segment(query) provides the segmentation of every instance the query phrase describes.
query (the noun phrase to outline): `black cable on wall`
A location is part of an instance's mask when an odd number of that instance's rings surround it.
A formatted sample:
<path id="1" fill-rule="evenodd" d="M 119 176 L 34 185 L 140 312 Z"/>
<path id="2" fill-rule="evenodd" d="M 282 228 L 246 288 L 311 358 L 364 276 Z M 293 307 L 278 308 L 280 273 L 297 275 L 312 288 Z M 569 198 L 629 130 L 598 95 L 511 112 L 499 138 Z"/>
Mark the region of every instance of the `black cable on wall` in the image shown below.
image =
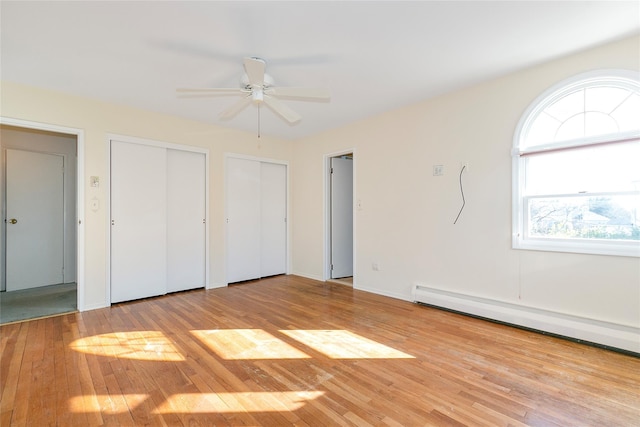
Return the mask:
<path id="1" fill-rule="evenodd" d="M 461 214 L 462 213 L 466 203 L 464 193 L 462 180 L 462 176 L 464 171 L 467 165 L 463 165 L 460 171 L 459 182 L 460 189 L 462 200 L 462 205 L 458 214 L 453 224 L 455 225 L 457 222 Z"/>

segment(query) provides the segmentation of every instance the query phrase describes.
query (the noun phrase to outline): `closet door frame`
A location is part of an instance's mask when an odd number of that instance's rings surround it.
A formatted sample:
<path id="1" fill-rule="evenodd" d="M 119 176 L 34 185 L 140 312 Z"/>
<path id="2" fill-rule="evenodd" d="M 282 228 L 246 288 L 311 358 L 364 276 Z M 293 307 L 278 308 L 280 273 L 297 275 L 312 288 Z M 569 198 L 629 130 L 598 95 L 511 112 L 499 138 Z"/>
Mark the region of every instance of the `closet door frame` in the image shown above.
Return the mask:
<path id="1" fill-rule="evenodd" d="M 263 163 L 271 163 L 285 166 L 286 172 L 286 244 L 285 267 L 285 274 L 291 274 L 290 267 L 291 269 L 291 220 L 290 185 L 290 167 L 288 161 L 269 158 L 260 157 L 238 154 L 228 152 L 224 154 L 224 164 L 225 170 L 224 174 L 225 204 L 224 219 L 223 217 L 225 231 L 224 236 L 225 258 L 224 266 L 225 270 L 225 285 L 228 286 L 228 276 L 227 271 L 228 261 L 228 252 L 227 250 L 229 242 L 228 229 L 226 221 L 229 215 L 228 208 L 229 204 L 228 201 L 229 199 L 227 190 L 228 186 L 227 177 L 228 179 L 228 159 L 231 158 L 255 161 Z"/>
<path id="2" fill-rule="evenodd" d="M 107 305 L 111 305 L 111 212 L 111 190 L 110 186 L 111 180 L 111 145 L 112 141 L 117 141 L 129 143 L 145 145 L 174 150 L 185 151 L 204 154 L 205 158 L 205 289 L 211 289 L 210 278 L 210 261 L 209 257 L 210 251 L 210 220 L 209 197 L 210 192 L 209 183 L 210 179 L 209 162 L 209 149 L 187 145 L 172 143 L 117 134 L 106 134 L 106 150 L 107 166 L 105 176 L 104 184 L 107 196 L 105 209 L 107 217 L 105 222 L 106 226 L 107 245 L 106 252 L 106 297 Z"/>

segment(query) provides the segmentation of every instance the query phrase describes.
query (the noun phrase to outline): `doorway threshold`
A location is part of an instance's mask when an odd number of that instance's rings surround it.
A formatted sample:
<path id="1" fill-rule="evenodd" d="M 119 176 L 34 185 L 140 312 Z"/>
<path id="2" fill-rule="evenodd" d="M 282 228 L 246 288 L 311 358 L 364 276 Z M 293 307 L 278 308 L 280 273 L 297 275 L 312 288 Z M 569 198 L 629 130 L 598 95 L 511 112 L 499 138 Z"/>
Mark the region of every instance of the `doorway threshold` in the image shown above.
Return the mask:
<path id="1" fill-rule="evenodd" d="M 348 286 L 353 287 L 353 277 L 346 277 L 344 278 L 332 279 L 328 279 L 327 282 L 334 283 L 335 283 Z"/>

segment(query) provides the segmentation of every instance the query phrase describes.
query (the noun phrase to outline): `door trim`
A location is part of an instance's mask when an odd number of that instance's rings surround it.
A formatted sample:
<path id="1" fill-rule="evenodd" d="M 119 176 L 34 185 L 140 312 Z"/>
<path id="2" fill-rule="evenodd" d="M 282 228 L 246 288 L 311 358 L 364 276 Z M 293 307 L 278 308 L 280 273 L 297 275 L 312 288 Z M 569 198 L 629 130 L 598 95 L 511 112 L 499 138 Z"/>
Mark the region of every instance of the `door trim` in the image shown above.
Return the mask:
<path id="1" fill-rule="evenodd" d="M 324 228 L 323 281 L 331 280 L 331 158 L 349 154 L 353 154 L 353 201 L 357 200 L 356 189 L 356 180 L 357 160 L 356 149 L 354 148 L 325 154 L 323 171 L 324 175 L 323 182 L 323 188 L 324 198 L 323 202 L 324 220 Z M 356 242 L 357 218 L 356 212 L 357 210 L 354 205 L 353 214 L 353 287 L 356 288 L 357 282 Z"/>
<path id="2" fill-rule="evenodd" d="M 85 165 L 85 151 L 84 130 L 56 125 L 0 116 L 0 124 L 18 127 L 28 129 L 48 131 L 76 136 L 76 148 L 77 152 L 76 167 L 76 218 L 77 222 L 76 239 L 76 272 L 77 294 L 77 307 L 78 311 L 85 311 L 86 307 L 85 300 L 85 230 L 84 207 L 85 203 L 84 199 Z"/>
<path id="3" fill-rule="evenodd" d="M 201 153 L 205 155 L 205 289 L 211 289 L 215 287 L 210 284 L 210 241 L 209 237 L 210 233 L 209 184 L 210 179 L 209 166 L 209 149 L 190 145 L 173 143 L 130 136 L 110 133 L 106 135 L 106 154 L 107 164 L 105 184 L 107 221 L 105 222 L 106 228 L 107 243 L 106 254 L 106 306 L 111 305 L 111 196 L 111 141 L 116 140 L 121 142 L 153 146 L 168 149 Z"/>

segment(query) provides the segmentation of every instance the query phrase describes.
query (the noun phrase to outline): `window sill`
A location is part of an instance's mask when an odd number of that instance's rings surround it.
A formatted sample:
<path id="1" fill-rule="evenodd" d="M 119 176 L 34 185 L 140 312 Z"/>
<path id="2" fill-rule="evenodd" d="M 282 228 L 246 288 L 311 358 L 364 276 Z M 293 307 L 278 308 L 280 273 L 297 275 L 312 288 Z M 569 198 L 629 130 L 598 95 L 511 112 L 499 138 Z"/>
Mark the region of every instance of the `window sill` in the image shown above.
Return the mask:
<path id="1" fill-rule="evenodd" d="M 625 242 L 617 241 L 613 242 L 599 241 L 582 241 L 555 239 L 520 239 L 514 238 L 513 245 L 513 249 L 558 252 L 583 254 L 634 257 L 640 257 L 640 243 L 636 242 Z"/>

